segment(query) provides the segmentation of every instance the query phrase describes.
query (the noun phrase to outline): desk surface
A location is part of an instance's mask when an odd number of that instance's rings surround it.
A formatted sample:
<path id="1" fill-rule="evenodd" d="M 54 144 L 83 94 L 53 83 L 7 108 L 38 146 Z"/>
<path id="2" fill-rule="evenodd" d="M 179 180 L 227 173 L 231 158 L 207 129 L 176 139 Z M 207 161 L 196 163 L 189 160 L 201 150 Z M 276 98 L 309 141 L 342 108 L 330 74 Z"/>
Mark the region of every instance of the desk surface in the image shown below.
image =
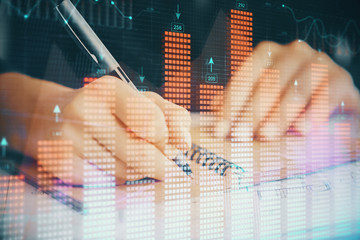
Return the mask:
<path id="1" fill-rule="evenodd" d="M 242 165 L 246 170 L 239 186 L 238 178 L 230 174 L 225 177 L 221 177 L 194 162 L 190 163 L 193 173 L 192 177 L 172 176 L 161 182 L 139 185 L 133 185 L 111 188 L 84 189 L 80 188 L 60 188 L 62 192 L 82 201 L 84 205 L 83 211 L 74 211 L 68 205 L 60 203 L 63 199 L 60 195 L 57 200 L 27 184 L 22 181 L 21 177 L 1 175 L 1 196 L 2 216 L 1 225 L 2 235 L 30 239 L 104 239 L 112 236 L 118 239 L 262 239 L 270 238 L 281 239 L 343 238 L 344 237 L 358 239 L 360 235 L 360 162 L 356 161 L 348 162 L 360 156 L 358 152 L 343 150 L 348 143 L 343 136 L 337 143 L 337 149 L 331 151 L 324 145 L 309 145 L 309 139 L 289 137 L 270 147 L 266 143 L 255 142 L 249 147 L 246 142 L 237 143 L 215 140 L 198 127 L 193 129 L 193 141 L 230 160 Z M 281 163 L 267 171 L 260 172 L 273 157 L 281 158 Z M 330 152 L 327 156 L 331 161 L 320 163 L 325 160 L 314 154 L 318 149 Z M 238 155 L 238 149 L 251 149 L 252 156 L 249 158 L 248 150 Z M 313 159 L 304 157 L 309 150 L 312 154 Z M 355 151 L 359 146 L 359 140 L 355 140 Z M 98 198 L 89 202 L 89 196 Z M 258 159 L 251 163 L 248 159 Z"/>

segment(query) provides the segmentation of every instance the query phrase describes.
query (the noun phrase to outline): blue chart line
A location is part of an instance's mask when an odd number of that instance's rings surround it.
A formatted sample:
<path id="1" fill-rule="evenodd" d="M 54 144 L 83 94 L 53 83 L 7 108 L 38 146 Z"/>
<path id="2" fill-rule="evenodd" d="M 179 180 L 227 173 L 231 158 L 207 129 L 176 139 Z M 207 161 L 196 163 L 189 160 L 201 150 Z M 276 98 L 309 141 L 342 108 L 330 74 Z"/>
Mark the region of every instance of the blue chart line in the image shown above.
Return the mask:
<path id="1" fill-rule="evenodd" d="M 130 16 L 130 15 L 128 16 L 124 14 L 115 3 L 113 0 L 110 0 L 110 3 L 113 7 L 114 5 L 115 10 L 124 18 L 126 18 L 130 20 L 132 20 L 136 18 L 142 14 L 142 13 L 147 12 L 154 12 L 154 9 L 152 8 L 147 8 L 140 11 L 139 12 L 139 13 L 134 16 Z M 95 2 L 96 3 L 102 1 L 100 0 L 94 0 Z"/>
<path id="2" fill-rule="evenodd" d="M 317 35 L 322 39 L 331 47 L 336 48 L 346 43 L 346 38 L 345 38 L 347 33 L 350 32 L 350 27 L 353 27 L 355 31 L 359 36 L 360 38 L 360 30 L 358 24 L 353 20 L 349 20 L 346 24 L 342 33 L 338 36 L 328 33 L 327 32 L 324 22 L 320 19 L 312 16 L 308 16 L 303 18 L 296 18 L 295 14 L 292 8 L 289 7 L 283 4 L 282 7 L 290 11 L 291 14 L 293 19 L 296 23 L 296 24 L 301 23 L 307 21 L 311 21 L 308 32 L 305 35 L 304 39 L 301 40 L 307 41 L 313 29 L 315 30 Z M 356 54 L 360 52 L 360 47 L 358 47 L 355 51 L 351 51 L 351 49 L 348 49 L 354 54 Z"/>
<path id="3" fill-rule="evenodd" d="M 4 2 L 10 6 L 10 8 L 14 9 L 18 14 L 23 16 L 25 18 L 23 19 L 28 19 L 35 8 L 39 5 L 42 0 L 38 0 L 30 9 L 29 11 L 25 12 L 21 11 L 21 9 L 19 8 L 14 6 L 9 0 L 5 0 Z"/>
<path id="4" fill-rule="evenodd" d="M 25 18 L 23 19 L 28 19 L 31 15 L 31 14 L 39 5 L 42 1 L 43 0 L 38 0 L 27 12 L 23 12 L 20 8 L 15 6 L 8 0 L 4 0 L 5 3 L 9 5 L 9 7 L 15 10 L 18 14 L 23 16 Z M 76 0 L 78 1 L 74 4 L 75 6 L 76 7 L 80 1 L 81 0 Z M 53 2 L 55 1 L 50 0 L 53 6 L 57 5 Z"/>
<path id="5" fill-rule="evenodd" d="M 131 20 L 134 18 L 131 16 L 125 16 L 124 14 L 118 7 L 115 3 L 114 1 L 110 1 L 111 5 L 115 6 L 114 7 L 120 15 L 124 18 L 129 18 L 127 19 Z"/>
<path id="6" fill-rule="evenodd" d="M 118 14 L 125 19 L 133 20 L 134 19 L 138 17 L 143 13 L 146 12 L 150 12 L 148 13 L 154 12 L 154 9 L 150 7 L 142 10 L 134 16 L 126 15 L 124 13 L 116 4 L 115 1 L 111 0 L 93 0 L 95 4 L 97 3 L 109 1 L 110 5 L 114 7 Z M 3 2 L 7 4 L 12 9 L 16 11 L 19 15 L 24 17 L 24 19 L 28 19 L 31 15 L 34 10 L 38 7 L 43 0 L 38 0 L 29 10 L 25 12 L 26 11 L 21 10 L 21 8 L 15 5 L 9 0 L 3 0 Z M 77 0 L 77 2 L 73 5 L 77 6 L 81 0 Z M 55 6 L 56 4 L 51 0 L 52 5 Z"/>
<path id="7" fill-rule="evenodd" d="M 118 7 L 113 0 L 110 0 L 110 3 L 113 7 L 114 5 L 114 7 L 117 11 L 123 18 L 127 18 L 127 19 L 131 20 L 134 18 L 131 16 L 126 16 Z M 94 0 L 95 4 L 96 3 L 100 2 L 100 0 Z"/>
<path id="8" fill-rule="evenodd" d="M 123 18 L 128 18 L 126 19 L 132 20 L 133 18 L 132 16 L 128 16 L 124 15 L 124 14 L 117 6 L 114 1 L 111 0 L 110 3 L 117 11 Z M 81 0 L 79 0 L 73 5 L 76 7 L 80 1 Z M 94 0 L 95 4 L 96 3 L 100 2 L 100 0 Z M 64 21 L 66 25 L 69 19 L 67 19 L 65 20 Z"/>

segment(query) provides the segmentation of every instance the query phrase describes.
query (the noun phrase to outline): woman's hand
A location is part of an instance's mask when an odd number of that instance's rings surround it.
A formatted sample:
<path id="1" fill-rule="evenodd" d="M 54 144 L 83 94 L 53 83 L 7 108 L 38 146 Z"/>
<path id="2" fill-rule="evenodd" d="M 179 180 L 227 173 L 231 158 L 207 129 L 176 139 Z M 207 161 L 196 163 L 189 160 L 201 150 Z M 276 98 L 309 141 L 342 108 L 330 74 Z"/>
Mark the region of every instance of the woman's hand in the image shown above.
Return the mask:
<path id="1" fill-rule="evenodd" d="M 120 80 L 110 76 L 105 76 L 78 90 L 71 89 L 57 84 L 32 78 L 24 75 L 13 73 L 0 75 L 1 83 L 0 87 L 4 93 L 1 105 L 1 129 L 2 135 L 8 138 L 9 146 L 38 160 L 38 142 L 45 140 L 71 140 L 73 148 L 74 174 L 73 184 L 83 184 L 83 168 L 93 168 L 99 171 L 108 170 L 100 167 L 104 165 L 95 163 L 96 156 L 109 156 L 115 159 L 115 176 L 118 183 L 147 177 L 151 177 L 161 180 L 165 178 L 165 167 L 173 166 L 179 175 L 185 175 L 179 167 L 171 160 L 180 150 L 185 151 L 191 147 L 190 126 L 190 115 L 186 110 L 165 100 L 155 93 L 148 92 L 143 94 L 136 91 Z M 58 114 L 58 121 L 56 121 L 56 115 L 53 111 L 57 104 L 62 112 Z M 88 157 L 95 153 L 94 157 Z"/>
<path id="2" fill-rule="evenodd" d="M 235 121 L 241 122 L 243 117 L 247 122 L 251 113 L 252 119 L 253 133 L 250 134 L 257 139 L 270 139 L 274 133 L 265 128 L 268 126 L 267 121 L 271 121 L 273 117 L 278 118 L 280 125 L 280 135 L 285 134 L 290 127 L 305 135 L 315 123 L 327 121 L 330 114 L 342 104 L 344 112 L 360 113 L 360 100 L 359 93 L 353 83 L 352 77 L 346 71 L 331 60 L 331 58 L 324 53 L 313 50 L 308 44 L 302 41 L 295 41 L 287 45 L 282 45 L 272 42 L 263 42 L 258 45 L 253 52 L 252 59 L 250 59 L 243 64 L 228 84 L 225 94 L 225 100 L 222 105 L 223 121 L 216 123 L 215 129 L 216 135 L 220 137 L 231 136 L 230 132 L 236 132 L 236 126 Z M 262 73 L 263 69 L 276 70 L 279 75 L 279 79 L 278 83 L 269 82 L 262 85 L 263 87 L 267 84 L 273 84 L 272 88 L 279 88 L 274 94 L 269 94 L 264 100 L 261 95 L 260 84 L 267 80 L 262 78 Z M 318 95 L 320 89 L 324 87 L 328 87 L 328 106 L 323 106 L 323 109 L 329 108 L 329 115 L 320 114 L 316 114 L 317 109 L 313 109 L 314 103 L 322 104 L 321 99 Z M 241 73 L 248 70 L 249 66 L 252 66 L 252 74 L 249 81 L 251 91 L 238 87 L 241 80 Z M 322 77 L 312 77 L 312 68 L 313 64 L 320 64 L 327 67 L 327 73 Z M 296 104 L 291 106 L 292 116 L 286 114 L 288 104 L 292 104 L 296 98 Z M 305 117 L 306 128 L 299 126 L 298 119 L 301 119 Z M 263 101 L 267 103 L 260 106 Z M 216 104 L 220 104 L 216 100 Z"/>

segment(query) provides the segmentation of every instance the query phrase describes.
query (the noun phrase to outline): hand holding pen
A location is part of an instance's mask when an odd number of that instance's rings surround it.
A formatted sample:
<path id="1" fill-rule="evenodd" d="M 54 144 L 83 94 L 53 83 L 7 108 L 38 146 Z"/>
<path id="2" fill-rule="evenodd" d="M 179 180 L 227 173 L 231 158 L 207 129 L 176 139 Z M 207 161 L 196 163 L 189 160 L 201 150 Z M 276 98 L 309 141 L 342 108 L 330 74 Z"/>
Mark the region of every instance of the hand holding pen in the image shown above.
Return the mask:
<path id="1" fill-rule="evenodd" d="M 191 136 L 189 132 L 190 128 L 190 117 L 188 112 L 181 107 L 171 103 L 154 93 L 149 92 L 144 95 L 150 98 L 153 103 L 158 107 L 155 118 L 156 124 L 155 131 L 156 139 L 151 139 L 147 138 L 151 135 L 146 131 L 150 128 L 139 129 L 131 124 L 131 121 L 126 121 L 125 109 L 120 113 L 122 118 L 121 121 L 134 132 L 139 137 L 151 144 L 155 146 L 178 166 L 187 175 L 191 175 L 192 172 L 187 161 L 194 159 L 188 158 L 187 150 L 190 150 L 191 142 Z M 100 67 L 109 71 L 111 75 L 115 76 L 122 81 L 122 83 L 116 83 L 124 86 L 124 90 L 135 95 L 139 95 L 135 85 L 131 81 L 123 69 L 110 53 L 85 20 L 72 3 L 68 0 L 64 0 L 56 9 L 64 22 L 66 27 L 70 34 L 79 45 Z M 237 165 L 224 159 L 219 166 L 219 168 L 212 168 L 215 162 L 209 165 L 209 169 L 214 171 L 221 176 L 225 175 L 226 169 L 231 169 L 235 172 L 243 173 L 243 169 Z M 192 150 L 202 148 L 192 143 Z M 211 154 L 216 160 L 223 159 L 212 153 Z M 146 115 L 149 109 L 144 108 L 142 115 Z M 121 101 L 117 101 L 118 104 L 125 106 Z M 156 164 L 158 171 L 160 165 Z M 121 142 L 124 138 L 117 140 Z M 224 171 L 219 169 L 224 167 Z M 205 162 L 201 165 L 206 166 Z"/>
<path id="2" fill-rule="evenodd" d="M 183 108 L 165 100 L 157 94 L 152 92 L 139 93 L 135 86 L 124 71 L 74 6 L 69 0 L 65 0 L 55 8 L 60 15 L 72 37 L 74 38 L 81 48 L 85 50 L 94 62 L 98 64 L 101 68 L 106 70 L 113 76 L 105 76 L 97 80 L 88 86 L 84 88 L 84 93 L 80 93 L 79 99 L 85 99 L 86 88 L 92 89 L 94 95 L 98 94 L 97 91 L 101 92 L 101 88 L 111 79 L 116 79 L 112 83 L 115 87 L 115 102 L 116 108 L 113 117 L 118 127 L 115 131 L 119 132 L 116 142 L 115 154 L 119 161 L 117 170 L 118 176 L 126 176 L 126 162 L 129 157 L 126 153 L 130 141 L 133 144 L 138 144 L 137 154 L 143 152 L 142 159 L 149 159 L 149 157 L 155 160 L 155 170 L 153 173 L 146 171 L 150 167 L 139 166 L 138 169 L 133 169 L 134 172 L 139 172 L 139 178 L 146 177 L 154 177 L 159 180 L 164 179 L 164 164 L 167 160 L 172 159 L 172 164 L 179 166 L 178 170 L 190 175 L 191 171 L 189 165 L 185 162 L 183 153 L 190 149 L 191 145 L 190 124 L 191 121 L 189 113 Z M 145 156 L 150 154 L 154 156 Z M 124 180 L 130 180 L 123 177 Z"/>

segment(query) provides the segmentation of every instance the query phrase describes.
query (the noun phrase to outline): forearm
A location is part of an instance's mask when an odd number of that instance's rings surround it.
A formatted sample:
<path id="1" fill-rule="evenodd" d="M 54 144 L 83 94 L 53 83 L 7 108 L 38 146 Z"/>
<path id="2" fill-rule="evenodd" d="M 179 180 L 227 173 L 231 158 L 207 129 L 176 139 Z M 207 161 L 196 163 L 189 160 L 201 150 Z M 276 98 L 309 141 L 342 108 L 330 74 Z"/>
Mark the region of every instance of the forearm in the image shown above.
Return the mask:
<path id="1" fill-rule="evenodd" d="M 6 73 L 4 74 L 0 74 L 0 132 L 2 136 L 7 138 L 10 147 L 17 150 L 22 151 L 25 149 L 26 140 L 31 137 L 29 134 L 34 121 L 37 121 L 39 116 L 43 115 L 45 116 L 47 112 L 52 112 L 53 104 L 60 96 L 63 96 L 66 92 L 72 90 L 60 85 L 46 81 L 35 79 L 25 75 L 17 73 Z"/>

